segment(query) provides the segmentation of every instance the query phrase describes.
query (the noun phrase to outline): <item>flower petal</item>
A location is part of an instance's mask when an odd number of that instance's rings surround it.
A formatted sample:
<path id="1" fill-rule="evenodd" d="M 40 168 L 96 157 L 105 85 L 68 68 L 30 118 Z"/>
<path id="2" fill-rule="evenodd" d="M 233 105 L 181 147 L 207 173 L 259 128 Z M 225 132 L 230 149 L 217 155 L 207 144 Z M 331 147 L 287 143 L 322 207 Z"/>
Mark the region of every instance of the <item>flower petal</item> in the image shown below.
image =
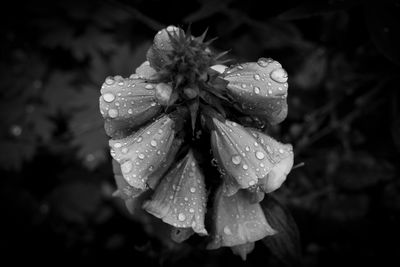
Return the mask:
<path id="1" fill-rule="evenodd" d="M 139 195 L 143 192 L 143 190 L 130 186 L 123 176 L 122 173 L 121 168 L 119 163 L 113 159 L 112 162 L 115 181 L 116 181 L 117 189 L 113 194 L 113 196 L 117 196 L 125 200 L 126 200 L 137 197 Z"/>
<path id="2" fill-rule="evenodd" d="M 254 129 L 250 129 L 253 135 L 264 148 L 267 153 L 267 156 L 274 165 L 268 175 L 259 181 L 259 185 L 260 185 L 264 192 L 269 193 L 279 188 L 285 180 L 293 165 L 294 157 L 292 145 L 288 144 L 283 144 L 275 140 L 269 136 Z"/>
<path id="3" fill-rule="evenodd" d="M 158 186 L 151 200 L 144 203 L 143 208 L 155 216 L 161 219 L 165 222 L 175 227 L 184 228 L 192 228 L 196 233 L 203 234 L 207 234 L 204 224 L 204 220 L 206 205 L 206 195 L 204 177 L 200 171 L 199 167 L 191 151 L 178 163 L 176 167 L 171 170 L 162 180 Z"/>
<path id="4" fill-rule="evenodd" d="M 265 177 L 270 171 L 273 165 L 266 156 L 264 149 L 251 134 L 243 127 L 234 122 L 227 120 L 223 123 L 213 117 L 215 128 L 212 132 L 211 140 L 213 152 L 219 164 L 229 175 L 233 177 L 241 188 L 247 188 L 255 185 L 258 183 L 258 179 Z M 234 184 L 228 183 L 229 186 L 234 187 Z"/>
<path id="5" fill-rule="evenodd" d="M 275 234 L 276 232 L 268 223 L 262 210 L 260 205 L 257 203 L 251 203 L 249 199 L 246 196 L 244 190 L 240 190 L 234 195 L 229 197 L 224 195 L 221 188 L 216 195 L 214 206 L 214 219 L 213 240 L 208 247 L 210 249 L 216 249 L 222 246 L 227 246 L 231 247 L 241 245 L 259 240 L 266 236 Z"/>
<path id="6" fill-rule="evenodd" d="M 122 139 L 114 140 L 110 140 L 109 144 L 111 148 L 111 154 L 116 161 L 121 164 L 122 173 L 126 181 L 133 187 L 138 188 L 143 190 L 147 187 L 146 184 L 148 176 L 158 169 L 160 165 L 164 160 L 172 145 L 175 133 L 173 129 L 174 121 L 167 115 L 164 116 L 147 126 L 143 128 L 133 135 Z"/>
<path id="7" fill-rule="evenodd" d="M 133 78 L 140 78 L 148 80 L 150 80 L 155 77 L 153 76 L 157 73 L 155 69 L 151 67 L 149 61 L 144 61 L 138 68 L 137 67 L 134 75 L 133 73 Z"/>
<path id="8" fill-rule="evenodd" d="M 127 79 L 120 76 L 115 76 L 114 78 L 108 77 L 101 87 L 101 94 L 99 101 L 100 111 L 105 119 L 105 126 L 106 132 L 109 136 L 119 138 L 124 137 L 132 131 L 132 129 L 146 122 L 158 114 L 161 109 L 160 105 L 157 101 L 155 95 L 155 85 L 144 81 L 143 79 Z"/>
<path id="9" fill-rule="evenodd" d="M 228 83 L 227 88 L 228 94 L 242 105 L 242 110 L 247 114 L 257 116 L 268 121 L 272 124 L 277 124 L 285 119 L 287 115 L 287 101 L 286 103 L 288 85 L 287 80 L 287 73 L 282 67 L 280 63 L 271 59 L 260 58 L 257 63 L 252 62 L 234 66 L 225 71 L 222 76 Z"/>
<path id="10" fill-rule="evenodd" d="M 255 244 L 254 242 L 251 242 L 231 247 L 232 253 L 241 257 L 243 261 L 246 261 L 247 255 L 253 251 L 255 246 Z"/>

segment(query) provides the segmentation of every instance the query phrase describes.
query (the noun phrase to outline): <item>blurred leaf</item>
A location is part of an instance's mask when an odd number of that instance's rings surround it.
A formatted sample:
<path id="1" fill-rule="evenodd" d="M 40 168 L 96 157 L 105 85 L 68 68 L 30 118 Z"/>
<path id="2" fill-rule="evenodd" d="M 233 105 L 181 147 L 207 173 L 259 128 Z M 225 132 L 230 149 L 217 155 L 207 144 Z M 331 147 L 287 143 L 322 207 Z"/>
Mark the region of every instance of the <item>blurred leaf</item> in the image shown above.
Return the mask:
<path id="1" fill-rule="evenodd" d="M 297 226 L 289 211 L 270 194 L 266 194 L 265 198 L 261 203 L 266 218 L 269 223 L 277 232 L 275 235 L 266 237 L 262 241 L 269 249 L 274 256 L 275 256 L 287 266 L 297 266 L 300 262 L 300 256 L 301 252 L 300 247 L 300 239 Z"/>
<path id="2" fill-rule="evenodd" d="M 23 162 L 32 158 L 34 154 L 36 149 L 36 145 L 35 141 L 30 138 L 25 140 L 18 139 L 14 140 L 3 140 L 5 139 L 0 140 L 0 166 L 7 170 L 19 170 Z"/>
<path id="3" fill-rule="evenodd" d="M 365 19 L 372 40 L 379 51 L 381 53 L 390 60 L 400 65 L 400 54 L 399 50 L 400 44 L 399 36 L 400 28 L 400 10 L 398 1 L 391 0 L 389 1 L 367 1 L 365 8 Z"/>
<path id="4" fill-rule="evenodd" d="M 288 10 L 282 13 L 278 17 L 278 19 L 285 20 L 290 20 L 303 19 L 308 18 L 314 16 L 319 16 L 331 12 L 335 12 L 351 8 L 363 2 L 359 0 L 349 0 L 345 1 L 341 0 L 310 0 L 303 3 L 294 8 Z"/>
<path id="5" fill-rule="evenodd" d="M 341 222 L 346 222 L 359 220 L 365 216 L 369 208 L 369 198 L 366 194 L 352 195 L 336 194 L 322 202 L 321 211 L 321 216 L 327 219 L 335 220 Z"/>

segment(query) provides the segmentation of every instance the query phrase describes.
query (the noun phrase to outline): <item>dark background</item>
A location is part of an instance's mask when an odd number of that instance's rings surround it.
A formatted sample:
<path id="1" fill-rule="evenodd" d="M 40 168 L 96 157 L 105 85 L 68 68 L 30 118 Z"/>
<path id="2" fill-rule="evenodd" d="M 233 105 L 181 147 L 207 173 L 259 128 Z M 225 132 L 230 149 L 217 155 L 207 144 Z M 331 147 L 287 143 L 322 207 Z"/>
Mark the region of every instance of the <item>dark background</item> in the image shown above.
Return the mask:
<path id="1" fill-rule="evenodd" d="M 115 188 L 107 142 L 98 108 L 99 88 L 107 75 L 129 76 L 142 61 L 156 31 L 171 24 L 187 27 L 191 22 L 193 35 L 200 35 L 208 26 L 209 38 L 218 37 L 213 46 L 219 51 L 230 50 L 229 58 L 239 62 L 256 60 L 260 57 L 271 57 L 281 62 L 289 74 L 289 117 L 272 131 L 279 140 L 292 143 L 295 149 L 295 164 L 304 162 L 304 166 L 291 170 L 285 185 L 274 194 L 291 212 L 299 228 L 303 266 L 370 266 L 398 266 L 400 249 L 400 199 L 399 158 L 400 144 L 399 51 L 400 1 L 263 1 L 237 0 L 215 1 L 186 1 L 133 0 L 127 1 L 13 2 L 1 9 L 0 114 L 0 209 L 1 213 L 0 244 L 2 260 L 11 259 L 14 264 L 27 259 L 29 263 L 78 264 L 128 264 L 132 266 L 231 266 L 284 266 L 281 259 L 259 242 L 245 264 L 227 249 L 205 251 L 200 239 L 195 237 L 181 245 L 171 242 L 164 228 L 150 223 L 145 215 L 130 216 L 120 200 L 110 197 Z"/>

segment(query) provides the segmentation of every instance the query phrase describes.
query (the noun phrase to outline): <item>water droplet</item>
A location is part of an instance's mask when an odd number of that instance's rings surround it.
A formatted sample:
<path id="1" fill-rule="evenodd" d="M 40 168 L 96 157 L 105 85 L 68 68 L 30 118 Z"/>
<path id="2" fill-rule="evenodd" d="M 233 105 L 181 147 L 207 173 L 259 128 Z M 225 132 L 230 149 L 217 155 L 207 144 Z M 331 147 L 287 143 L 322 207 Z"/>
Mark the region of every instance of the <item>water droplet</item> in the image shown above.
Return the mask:
<path id="1" fill-rule="evenodd" d="M 255 94 L 259 94 L 260 92 L 260 88 L 258 87 L 254 87 L 254 92 Z"/>
<path id="2" fill-rule="evenodd" d="M 270 75 L 271 79 L 279 83 L 285 83 L 287 81 L 288 77 L 287 72 L 282 68 L 277 68 L 279 69 L 275 69 Z"/>
<path id="3" fill-rule="evenodd" d="M 280 154 L 284 153 L 284 150 L 283 149 L 279 149 L 279 153 L 282 153 Z"/>
<path id="4" fill-rule="evenodd" d="M 133 110 L 132 109 L 128 109 L 128 114 L 132 114 L 133 112 Z"/>
<path id="5" fill-rule="evenodd" d="M 256 184 L 256 181 L 252 180 L 250 181 L 249 182 L 249 186 L 252 186 Z"/>
<path id="6" fill-rule="evenodd" d="M 240 164 L 241 160 L 241 157 L 239 155 L 236 155 L 232 156 L 232 163 L 236 165 Z"/>
<path id="7" fill-rule="evenodd" d="M 152 107 L 156 105 L 157 103 L 156 102 L 152 102 L 151 105 Z"/>
<path id="8" fill-rule="evenodd" d="M 194 209 L 192 208 L 190 208 L 189 211 L 190 213 L 194 213 Z"/>
<path id="9" fill-rule="evenodd" d="M 246 88 L 248 86 L 246 84 L 242 84 L 241 86 L 242 88 Z"/>
<path id="10" fill-rule="evenodd" d="M 257 159 L 261 159 L 260 160 L 264 158 L 265 156 L 263 152 L 259 151 L 257 151 L 256 154 Z"/>
<path id="11" fill-rule="evenodd" d="M 119 87 L 120 86 L 123 86 L 124 85 L 124 81 L 122 81 L 118 82 Z"/>
<path id="12" fill-rule="evenodd" d="M 123 146 L 122 145 L 121 143 L 115 143 L 114 146 L 115 148 L 119 148 Z"/>
<path id="13" fill-rule="evenodd" d="M 236 67 L 240 70 L 243 70 L 243 66 L 239 65 Z"/>
<path id="14" fill-rule="evenodd" d="M 141 153 L 141 154 L 138 155 L 139 159 L 144 159 L 145 157 L 145 155 Z"/>
<path id="15" fill-rule="evenodd" d="M 148 84 L 144 87 L 147 89 L 153 89 L 153 85 L 149 84 Z"/>
<path id="16" fill-rule="evenodd" d="M 246 146 L 245 149 L 246 151 L 250 151 L 250 150 L 249 146 Z"/>
<path id="17" fill-rule="evenodd" d="M 192 187 L 191 186 L 190 191 L 191 193 L 195 193 L 196 192 L 196 188 Z"/>
<path id="18" fill-rule="evenodd" d="M 105 82 L 107 85 L 111 85 L 114 84 L 115 81 L 114 80 L 112 77 L 107 77 L 105 81 Z"/>
<path id="19" fill-rule="evenodd" d="M 122 164 L 121 165 L 121 169 L 122 173 L 129 173 L 132 169 L 132 163 L 131 161 L 127 161 Z"/>
<path id="20" fill-rule="evenodd" d="M 257 74 L 255 74 L 254 77 L 255 80 L 260 80 L 260 76 Z"/>
<path id="21" fill-rule="evenodd" d="M 261 67 L 265 67 L 269 65 L 273 60 L 269 58 L 261 58 L 257 61 L 258 65 L 260 65 Z"/>
<path id="22" fill-rule="evenodd" d="M 178 220 L 181 221 L 185 221 L 186 217 L 183 213 L 179 213 L 178 216 Z"/>
<path id="23" fill-rule="evenodd" d="M 268 94 L 271 95 L 273 93 L 272 90 L 268 90 Z"/>
<path id="24" fill-rule="evenodd" d="M 122 153 L 126 154 L 129 150 L 127 147 L 123 147 L 125 148 L 122 148 L 121 152 L 122 150 Z"/>
<path id="25" fill-rule="evenodd" d="M 232 233 L 229 227 L 227 226 L 225 226 L 223 230 L 226 235 L 232 235 Z"/>
<path id="26" fill-rule="evenodd" d="M 111 93 L 107 93 L 103 94 L 103 97 L 104 101 L 109 103 L 115 100 L 115 95 Z"/>
<path id="27" fill-rule="evenodd" d="M 157 141 L 155 140 L 153 140 L 150 142 L 151 146 L 156 147 L 157 145 Z"/>
<path id="28" fill-rule="evenodd" d="M 137 142 L 138 143 L 139 143 L 144 139 L 141 137 L 142 136 L 138 137 Z"/>
<path id="29" fill-rule="evenodd" d="M 249 169 L 248 168 L 248 165 L 245 164 L 241 167 L 245 170 Z"/>
<path id="30" fill-rule="evenodd" d="M 116 118 L 118 115 L 118 110 L 114 109 L 110 109 L 108 112 L 109 117 L 114 118 Z"/>

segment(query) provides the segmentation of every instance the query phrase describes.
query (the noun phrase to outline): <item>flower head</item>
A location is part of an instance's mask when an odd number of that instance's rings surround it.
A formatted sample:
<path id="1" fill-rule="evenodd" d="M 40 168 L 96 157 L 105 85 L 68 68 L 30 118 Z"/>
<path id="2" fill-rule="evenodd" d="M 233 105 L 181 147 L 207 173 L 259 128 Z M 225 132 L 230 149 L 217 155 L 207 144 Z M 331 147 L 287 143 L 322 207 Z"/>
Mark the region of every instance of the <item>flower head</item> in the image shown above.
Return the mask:
<path id="1" fill-rule="evenodd" d="M 276 124 L 284 120 L 287 115 L 287 105 L 286 101 L 288 85 L 287 81 L 288 77 L 286 72 L 282 67 L 280 63 L 271 59 L 260 58 L 257 63 L 253 62 L 236 65 L 224 71 L 221 77 L 228 82 L 226 87 L 229 95 L 240 104 L 241 110 L 245 113 L 251 115 L 255 115 L 263 119 L 268 121 L 272 124 Z"/>
<path id="2" fill-rule="evenodd" d="M 175 227 L 184 228 L 192 228 L 196 233 L 203 234 L 207 234 L 204 224 L 204 219 L 206 208 L 206 196 L 204 178 L 191 151 L 189 151 L 187 155 L 167 174 L 157 187 L 152 199 L 144 204 L 143 208 L 155 216 L 162 219 L 165 222 Z"/>

